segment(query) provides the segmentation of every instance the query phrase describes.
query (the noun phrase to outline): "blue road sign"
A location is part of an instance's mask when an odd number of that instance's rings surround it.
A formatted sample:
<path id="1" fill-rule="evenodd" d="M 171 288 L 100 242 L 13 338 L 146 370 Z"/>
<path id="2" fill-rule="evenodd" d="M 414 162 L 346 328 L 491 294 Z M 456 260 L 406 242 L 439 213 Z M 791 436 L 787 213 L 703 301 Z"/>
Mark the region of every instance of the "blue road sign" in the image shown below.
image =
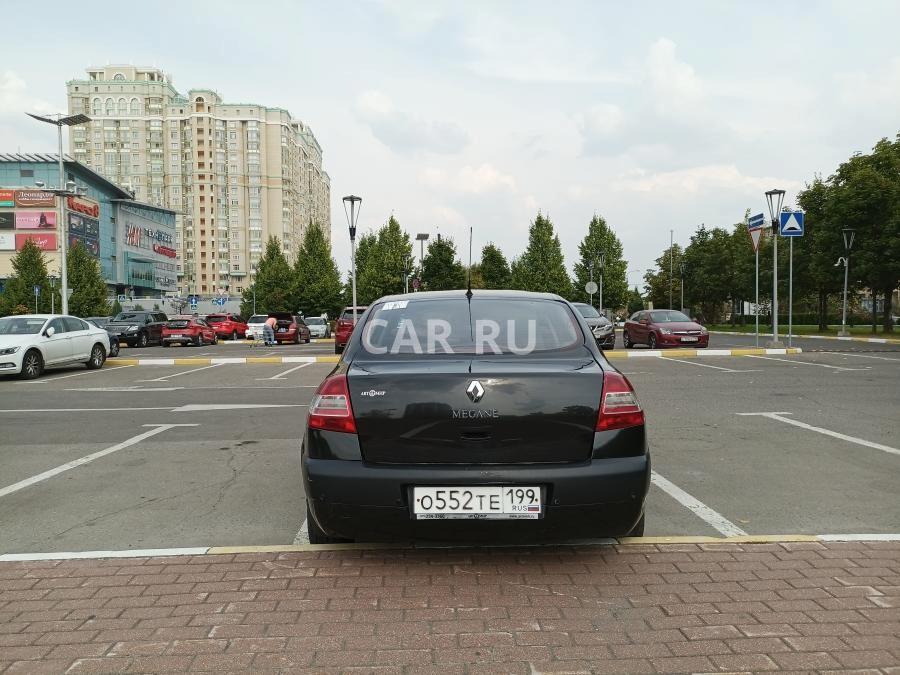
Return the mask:
<path id="1" fill-rule="evenodd" d="M 33 287 L 33 291 L 35 296 L 39 296 L 40 295 L 41 287 L 38 285 L 34 285 Z"/>
<path id="2" fill-rule="evenodd" d="M 761 213 L 750 217 L 748 221 L 748 229 L 757 229 L 761 228 L 765 226 L 765 215 Z"/>
<path id="3" fill-rule="evenodd" d="M 215 304 L 223 308 L 227 301 L 227 297 L 218 297 L 213 300 L 214 304 Z"/>
<path id="4" fill-rule="evenodd" d="M 804 213 L 798 211 L 794 212 L 782 212 L 780 215 L 780 234 L 784 237 L 802 237 L 804 233 Z"/>

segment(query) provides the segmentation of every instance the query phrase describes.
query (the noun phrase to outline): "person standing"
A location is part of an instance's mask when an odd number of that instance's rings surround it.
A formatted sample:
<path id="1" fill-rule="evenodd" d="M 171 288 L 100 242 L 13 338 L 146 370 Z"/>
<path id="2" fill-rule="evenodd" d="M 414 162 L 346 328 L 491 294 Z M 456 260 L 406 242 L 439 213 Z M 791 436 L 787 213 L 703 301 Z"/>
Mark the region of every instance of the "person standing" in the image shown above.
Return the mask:
<path id="1" fill-rule="evenodd" d="M 277 324 L 277 320 L 273 317 L 269 316 L 263 326 L 265 342 L 268 347 L 276 344 L 275 339 L 275 328 Z"/>

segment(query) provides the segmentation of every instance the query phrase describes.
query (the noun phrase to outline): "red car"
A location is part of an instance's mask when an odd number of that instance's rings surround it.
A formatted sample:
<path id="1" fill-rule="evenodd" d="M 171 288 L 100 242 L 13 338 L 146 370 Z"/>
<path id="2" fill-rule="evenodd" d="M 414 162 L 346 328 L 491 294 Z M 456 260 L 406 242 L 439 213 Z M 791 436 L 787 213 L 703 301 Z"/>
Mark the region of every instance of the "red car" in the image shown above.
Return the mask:
<path id="1" fill-rule="evenodd" d="M 335 326 L 335 343 L 334 350 L 336 355 L 342 353 L 348 341 L 353 330 L 353 316 L 355 311 L 357 322 L 368 306 L 359 306 L 355 307 L 347 306 L 343 311 L 337 320 Z"/>
<path id="2" fill-rule="evenodd" d="M 709 345 L 709 334 L 706 328 L 691 319 L 680 311 L 664 309 L 658 310 L 646 310 L 637 312 L 626 321 L 623 332 L 623 344 L 627 349 L 637 344 L 646 344 L 652 349 L 667 347 L 685 346 L 705 348 Z"/>
<path id="3" fill-rule="evenodd" d="M 206 316 L 205 320 L 215 331 L 219 338 L 235 340 L 245 337 L 247 329 L 247 323 L 241 316 L 234 314 L 221 313 L 219 314 L 210 314 Z"/>
<path id="4" fill-rule="evenodd" d="M 215 330 L 202 319 L 191 316 L 177 316 L 168 320 L 162 327 L 161 343 L 163 347 L 168 347 L 172 344 L 177 344 L 199 346 L 206 344 L 216 344 L 218 340 Z"/>
<path id="5" fill-rule="evenodd" d="M 302 318 L 286 312 L 269 312 L 268 317 L 274 317 L 277 321 L 274 331 L 275 341 L 280 344 L 286 342 L 291 342 L 295 344 L 304 343 L 310 343 L 311 337 L 309 329 L 306 325 Z"/>

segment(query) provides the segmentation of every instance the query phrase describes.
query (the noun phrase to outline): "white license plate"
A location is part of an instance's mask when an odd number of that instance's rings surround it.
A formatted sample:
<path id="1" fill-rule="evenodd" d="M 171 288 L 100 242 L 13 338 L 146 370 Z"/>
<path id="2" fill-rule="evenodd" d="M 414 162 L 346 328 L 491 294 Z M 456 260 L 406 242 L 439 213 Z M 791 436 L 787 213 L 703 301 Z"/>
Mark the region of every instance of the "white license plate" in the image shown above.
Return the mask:
<path id="1" fill-rule="evenodd" d="M 184 336 L 181 334 L 173 334 L 169 336 L 172 338 L 181 338 Z"/>
<path id="2" fill-rule="evenodd" d="M 538 519 L 542 516 L 541 488 L 534 486 L 473 486 L 469 487 L 413 487 L 413 514 L 416 519 Z"/>
<path id="3" fill-rule="evenodd" d="M 695 337 L 682 337 L 681 340 L 683 342 L 697 342 L 699 338 Z"/>

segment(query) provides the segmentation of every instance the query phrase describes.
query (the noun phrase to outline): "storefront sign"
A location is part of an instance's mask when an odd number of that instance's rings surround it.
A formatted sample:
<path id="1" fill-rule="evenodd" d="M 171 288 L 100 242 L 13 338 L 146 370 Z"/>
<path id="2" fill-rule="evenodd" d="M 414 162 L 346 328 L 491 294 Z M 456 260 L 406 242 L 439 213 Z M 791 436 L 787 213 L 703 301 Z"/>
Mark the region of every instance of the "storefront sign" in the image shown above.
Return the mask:
<path id="1" fill-rule="evenodd" d="M 177 251 L 175 249 L 159 244 L 154 244 L 153 247 L 154 252 L 174 259 L 177 255 Z"/>
<path id="2" fill-rule="evenodd" d="M 42 211 L 37 210 L 33 211 L 19 211 L 15 212 L 15 227 L 18 229 L 55 229 L 57 225 L 57 215 L 55 211 Z"/>
<path id="3" fill-rule="evenodd" d="M 163 230 L 154 230 L 151 228 L 144 228 L 144 234 L 151 239 L 154 239 L 166 243 L 171 243 L 173 239 L 172 235 L 167 232 Z"/>
<path id="4" fill-rule="evenodd" d="M 100 212 L 99 203 L 85 198 L 69 196 L 67 199 L 67 208 L 72 211 L 94 218 L 99 218 Z"/>
<path id="5" fill-rule="evenodd" d="M 99 241 L 95 239 L 85 239 L 84 237 L 70 233 L 69 240 L 69 247 L 72 248 L 77 244 L 83 246 L 93 257 L 98 258 L 100 254 Z"/>
<path id="6" fill-rule="evenodd" d="M 0 190 L 0 207 L 13 207 L 15 204 L 15 194 L 13 190 Z"/>
<path id="7" fill-rule="evenodd" d="M 14 229 L 15 223 L 15 216 L 13 212 L 0 212 L 0 230 L 9 230 Z"/>
<path id="8" fill-rule="evenodd" d="M 15 237 L 14 233 L 10 232 L 2 232 L 0 235 L 0 250 L 6 251 L 10 251 L 15 250 Z"/>
<path id="9" fill-rule="evenodd" d="M 15 205 L 21 207 L 55 207 L 55 198 L 53 194 L 49 192 L 38 190 L 16 190 L 14 196 Z"/>
<path id="10" fill-rule="evenodd" d="M 32 240 L 42 251 L 55 251 L 57 248 L 57 238 L 56 234 L 46 233 L 35 234 L 27 233 L 15 233 L 15 247 L 17 251 L 21 250 L 27 240 Z"/>

